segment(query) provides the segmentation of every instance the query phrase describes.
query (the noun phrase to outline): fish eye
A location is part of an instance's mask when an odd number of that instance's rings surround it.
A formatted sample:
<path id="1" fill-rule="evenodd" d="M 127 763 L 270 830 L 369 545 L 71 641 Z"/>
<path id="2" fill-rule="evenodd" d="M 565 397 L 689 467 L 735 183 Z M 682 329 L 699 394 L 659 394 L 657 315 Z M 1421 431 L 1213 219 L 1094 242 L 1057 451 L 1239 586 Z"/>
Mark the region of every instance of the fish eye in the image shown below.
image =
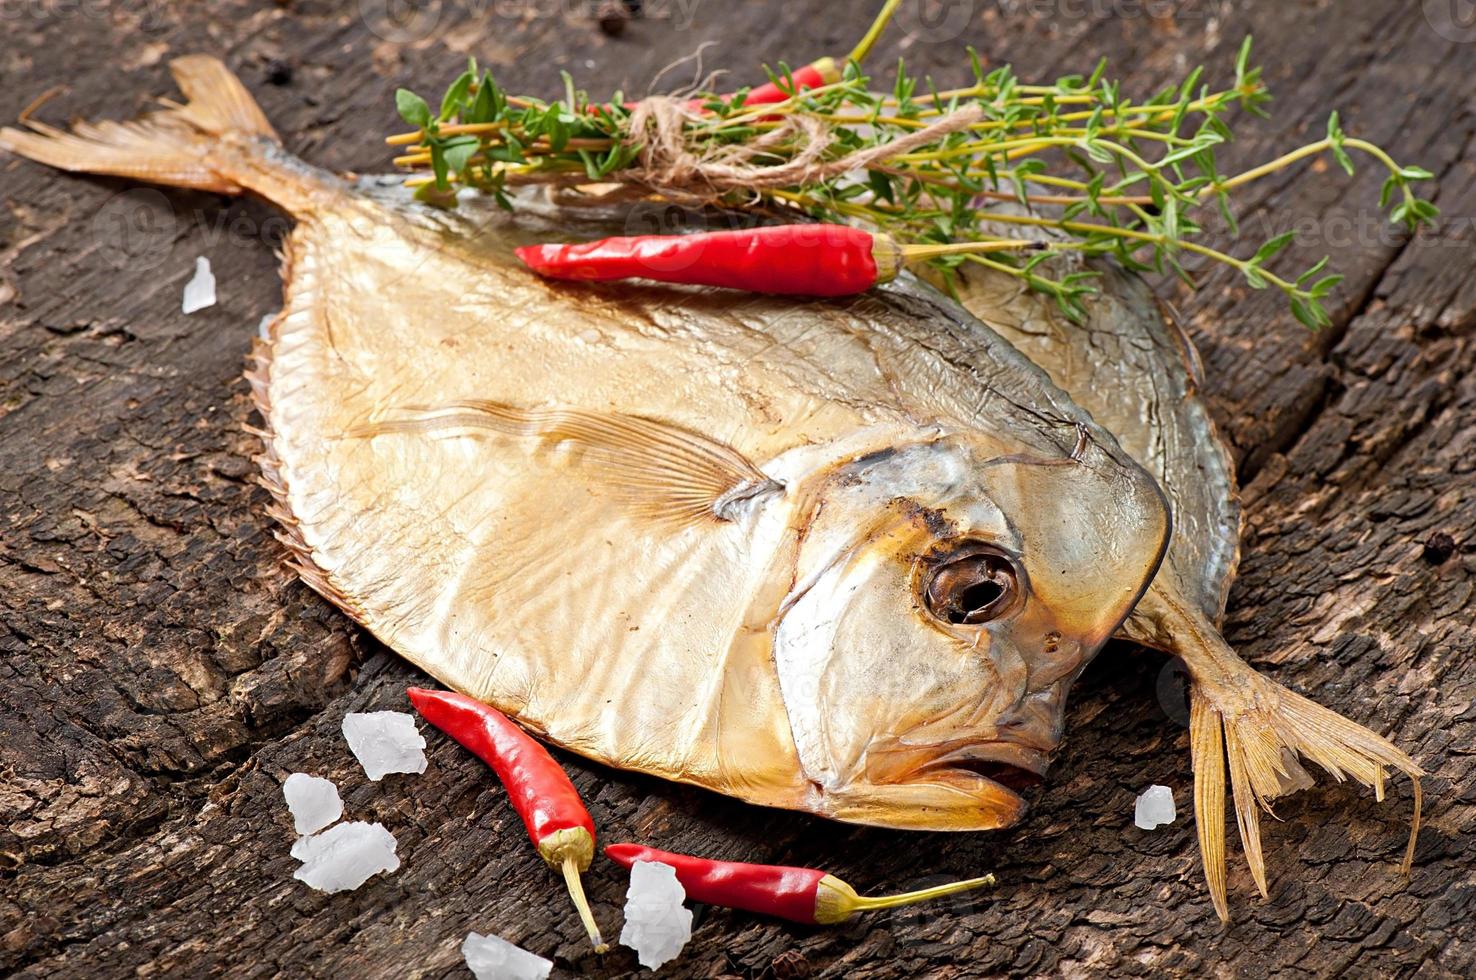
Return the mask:
<path id="1" fill-rule="evenodd" d="M 1014 607 L 1018 592 L 1018 574 L 1014 560 L 990 546 L 975 542 L 951 549 L 948 553 L 933 559 L 923 581 L 923 600 L 929 612 L 943 622 L 955 625 L 977 625 L 996 619 Z"/>

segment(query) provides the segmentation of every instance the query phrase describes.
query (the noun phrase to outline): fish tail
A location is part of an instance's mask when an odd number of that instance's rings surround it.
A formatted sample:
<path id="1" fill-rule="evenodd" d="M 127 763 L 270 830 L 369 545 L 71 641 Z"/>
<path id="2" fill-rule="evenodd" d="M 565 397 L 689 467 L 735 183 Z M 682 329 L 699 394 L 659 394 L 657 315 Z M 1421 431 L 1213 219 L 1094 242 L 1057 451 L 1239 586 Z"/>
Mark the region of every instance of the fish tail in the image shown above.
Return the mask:
<path id="1" fill-rule="evenodd" d="M 302 176 L 291 171 L 273 128 L 242 82 L 217 58 L 193 54 L 173 60 L 169 68 L 186 100 L 184 104 L 161 100 L 166 107 L 130 121 L 75 122 L 70 133 L 25 116 L 20 121 L 26 128 L 0 128 L 0 146 L 27 158 L 65 171 L 117 176 L 157 184 L 229 194 L 251 191 L 293 210 L 301 203 Z"/>
<path id="2" fill-rule="evenodd" d="M 1173 650 L 1183 658 L 1191 678 L 1190 734 L 1197 829 L 1205 873 L 1214 906 L 1222 921 L 1229 921 L 1225 867 L 1225 775 L 1227 764 L 1240 836 L 1252 876 L 1263 898 L 1268 892 L 1260 835 L 1260 811 L 1274 815 L 1270 801 L 1314 784 L 1300 761 L 1309 759 L 1340 782 L 1349 777 L 1373 789 L 1378 800 L 1383 801 L 1388 770 L 1405 773 L 1413 782 L 1414 812 L 1401 872 L 1409 874 L 1421 819 L 1423 771 L 1412 759 L 1386 739 L 1259 674 L 1230 648 L 1203 615 L 1159 593 L 1157 599 L 1172 610 Z"/>

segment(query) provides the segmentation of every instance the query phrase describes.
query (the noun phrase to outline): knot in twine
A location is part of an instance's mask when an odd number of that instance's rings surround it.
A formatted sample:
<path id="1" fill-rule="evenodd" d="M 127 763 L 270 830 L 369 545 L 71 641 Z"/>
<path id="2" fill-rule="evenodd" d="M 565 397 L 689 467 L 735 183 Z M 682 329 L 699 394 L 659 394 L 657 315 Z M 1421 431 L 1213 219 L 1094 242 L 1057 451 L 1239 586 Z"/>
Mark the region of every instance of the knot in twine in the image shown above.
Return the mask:
<path id="1" fill-rule="evenodd" d="M 657 95 L 638 102 L 627 123 L 626 144 L 638 147 L 639 166 L 628 172 L 625 178 L 674 198 L 684 198 L 691 203 L 708 203 L 729 193 L 806 185 L 823 181 L 911 151 L 977 123 L 984 114 L 978 103 L 965 106 L 932 124 L 895 140 L 856 150 L 834 159 L 824 159 L 834 142 L 826 121 L 804 113 L 788 114 L 781 125 L 750 140 L 729 145 L 702 147 L 693 140 L 689 124 L 711 121 L 711 117 L 691 112 L 682 100 Z"/>

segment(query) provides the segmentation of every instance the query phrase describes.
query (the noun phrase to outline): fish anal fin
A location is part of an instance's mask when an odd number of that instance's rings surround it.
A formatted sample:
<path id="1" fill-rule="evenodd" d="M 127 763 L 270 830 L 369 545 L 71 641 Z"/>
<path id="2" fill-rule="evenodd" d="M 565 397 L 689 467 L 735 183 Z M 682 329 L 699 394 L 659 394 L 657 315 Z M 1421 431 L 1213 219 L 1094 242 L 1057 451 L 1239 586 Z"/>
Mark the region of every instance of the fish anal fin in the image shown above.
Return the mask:
<path id="1" fill-rule="evenodd" d="M 1228 922 L 1225 899 L 1224 782 L 1227 763 L 1239 830 L 1252 876 L 1263 897 L 1269 893 L 1260 835 L 1260 812 L 1272 813 L 1271 800 L 1310 785 L 1310 779 L 1300 761 L 1312 761 L 1338 781 L 1350 777 L 1373 789 L 1381 801 L 1389 769 L 1409 776 L 1414 786 L 1414 812 L 1402 870 L 1408 872 L 1421 819 L 1423 770 L 1386 739 L 1257 673 L 1226 644 L 1202 613 L 1155 583 L 1134 615 L 1156 625 L 1156 644 L 1182 658 L 1191 677 L 1191 741 L 1195 786 L 1196 819 L 1205 872 L 1217 913 Z"/>
<path id="2" fill-rule="evenodd" d="M 732 447 L 672 423 L 632 415 L 569 409 L 524 409 L 493 401 L 462 400 L 435 407 L 409 406 L 393 410 L 389 417 L 352 429 L 350 437 L 370 437 L 383 435 L 488 436 L 522 440 L 532 450 L 572 453 L 575 467 L 585 470 L 589 479 L 621 501 L 636 517 L 681 526 L 736 519 L 745 502 L 783 488 Z"/>

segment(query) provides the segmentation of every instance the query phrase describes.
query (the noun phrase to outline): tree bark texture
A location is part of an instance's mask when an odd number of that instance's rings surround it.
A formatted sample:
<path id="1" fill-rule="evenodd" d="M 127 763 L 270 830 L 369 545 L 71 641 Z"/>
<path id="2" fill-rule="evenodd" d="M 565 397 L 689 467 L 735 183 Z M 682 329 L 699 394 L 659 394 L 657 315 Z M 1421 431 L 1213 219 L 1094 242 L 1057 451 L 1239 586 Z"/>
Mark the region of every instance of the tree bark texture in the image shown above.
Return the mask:
<path id="1" fill-rule="evenodd" d="M 1252 185 L 1239 205 L 1243 227 L 1262 238 L 1295 229 L 1294 264 L 1329 254 L 1347 279 L 1333 298 L 1334 326 L 1314 335 L 1295 323 L 1273 291 L 1252 291 L 1229 270 L 1194 266 L 1200 288 L 1160 282 L 1202 351 L 1210 403 L 1236 457 L 1247 509 L 1242 573 L 1231 596 L 1226 635 L 1263 672 L 1393 739 L 1428 770 L 1426 825 L 1407 884 L 1397 873 L 1411 794 L 1396 783 L 1387 802 L 1330 782 L 1280 803 L 1266 830 L 1271 896 L 1260 901 L 1232 843 L 1232 926 L 1220 927 L 1206 897 L 1191 823 L 1186 720 L 1161 657 L 1111 644 L 1078 683 L 1064 747 L 1024 823 L 1006 832 L 959 836 L 888 833 L 773 811 L 563 757 L 607 841 L 635 838 L 674 850 L 822 867 L 870 892 L 995 871 L 995 891 L 817 930 L 706 908 L 672 976 L 1470 976 L 1476 973 L 1474 615 L 1476 611 L 1476 118 L 1476 28 L 1459 19 L 1461 4 L 1357 0 L 1105 3 L 916 0 L 872 55 L 960 84 L 963 42 L 1031 80 L 1090 70 L 1101 55 L 1143 97 L 1202 62 L 1223 80 L 1247 31 L 1277 99 L 1221 156 L 1227 173 L 1319 136 L 1334 107 L 1349 130 L 1437 173 L 1441 225 L 1410 238 L 1385 223 L 1375 204 L 1381 176 L 1369 161 L 1350 179 L 1325 160 Z M 281 302 L 273 248 L 287 221 L 255 202 L 65 176 L 7 156 L 0 174 L 0 972 L 27 977 L 460 977 L 466 932 L 494 932 L 557 960 L 556 976 L 633 974 L 634 954 L 591 955 L 558 881 L 534 854 L 494 778 L 464 750 L 433 734 L 427 773 L 368 782 L 339 734 L 346 711 L 405 707 L 403 688 L 425 679 L 282 570 L 263 491 L 252 482 L 253 414 L 241 370 L 258 320 Z M 65 86 L 41 117 L 124 118 L 171 91 L 167 59 L 194 51 L 220 55 L 243 76 L 294 153 L 338 171 L 383 172 L 397 84 L 435 91 L 473 54 L 513 90 L 554 95 L 565 69 L 593 92 L 645 93 L 663 67 L 702 50 L 654 83 L 665 91 L 727 68 L 729 84 L 761 80 L 756 65 L 845 53 L 877 2 L 649 3 L 616 39 L 596 27 L 592 2 L 439 0 L 396 22 L 386 0 L 225 0 L 203 3 L 1 1 L 0 118 L 12 119 L 49 86 Z M 353 819 L 380 820 L 398 837 L 402 868 L 353 892 L 327 897 L 298 883 L 280 780 L 299 769 L 333 778 Z M 1134 796 L 1153 782 L 1174 787 L 1182 817 L 1154 834 L 1132 827 Z M 183 317 L 179 299 L 196 255 L 210 256 L 220 285 L 217 306 Z M 616 928 L 627 876 L 604 860 L 586 878 L 598 917 Z"/>

